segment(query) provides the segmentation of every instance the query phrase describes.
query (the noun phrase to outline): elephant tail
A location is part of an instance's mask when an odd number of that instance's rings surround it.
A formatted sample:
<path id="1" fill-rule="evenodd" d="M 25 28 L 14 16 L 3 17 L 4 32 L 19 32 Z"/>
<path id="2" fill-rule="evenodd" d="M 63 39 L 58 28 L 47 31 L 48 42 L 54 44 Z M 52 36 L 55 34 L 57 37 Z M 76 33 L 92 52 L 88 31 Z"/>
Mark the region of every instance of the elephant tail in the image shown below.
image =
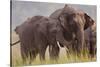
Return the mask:
<path id="1" fill-rule="evenodd" d="M 16 41 L 15 43 L 9 44 L 12 46 L 18 44 L 16 43 L 20 43 L 20 40 Z"/>

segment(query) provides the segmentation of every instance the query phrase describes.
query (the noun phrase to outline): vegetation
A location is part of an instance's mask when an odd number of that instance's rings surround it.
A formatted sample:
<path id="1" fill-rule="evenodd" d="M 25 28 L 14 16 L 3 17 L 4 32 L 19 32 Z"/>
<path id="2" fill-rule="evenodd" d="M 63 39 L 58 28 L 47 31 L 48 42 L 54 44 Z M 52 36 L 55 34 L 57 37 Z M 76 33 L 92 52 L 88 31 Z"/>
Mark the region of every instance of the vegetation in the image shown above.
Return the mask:
<path id="1" fill-rule="evenodd" d="M 42 62 L 39 60 L 39 55 L 37 55 L 36 59 L 34 61 L 33 60 L 31 64 L 29 64 L 29 59 L 27 59 L 27 63 L 26 61 L 24 65 L 21 58 L 17 58 L 17 55 L 16 58 L 12 60 L 12 65 L 15 66 L 21 66 L 26 65 L 24 66 L 29 65 L 37 65 L 50 64 L 58 64 L 71 63 L 75 63 L 79 62 L 77 63 L 82 62 L 91 62 L 96 61 L 96 55 L 94 58 L 90 58 L 88 55 L 88 52 L 84 52 L 86 53 L 80 57 L 76 56 L 74 53 L 70 54 L 61 54 L 63 55 L 60 54 L 58 61 L 54 61 L 49 59 L 49 55 L 46 51 L 46 60 Z"/>

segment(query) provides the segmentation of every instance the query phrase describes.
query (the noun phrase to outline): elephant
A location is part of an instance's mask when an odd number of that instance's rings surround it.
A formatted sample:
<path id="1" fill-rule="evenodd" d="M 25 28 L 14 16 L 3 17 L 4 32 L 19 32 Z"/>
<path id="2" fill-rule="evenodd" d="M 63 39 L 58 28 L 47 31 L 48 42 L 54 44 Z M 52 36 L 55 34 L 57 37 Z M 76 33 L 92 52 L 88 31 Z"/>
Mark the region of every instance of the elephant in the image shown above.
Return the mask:
<path id="1" fill-rule="evenodd" d="M 64 33 L 62 26 L 61 26 L 59 21 L 48 17 L 40 16 L 35 16 L 33 17 L 28 19 L 23 23 L 19 26 L 16 27 L 15 31 L 19 36 L 19 38 L 21 43 L 20 47 L 21 45 L 21 54 L 23 61 L 26 61 L 26 57 L 27 59 L 30 55 L 30 59 L 33 60 L 34 60 L 37 54 L 39 54 L 41 62 L 42 61 L 46 60 L 45 59 L 45 52 L 48 45 L 50 49 L 49 48 L 50 54 L 50 59 L 52 59 L 57 60 L 59 56 L 59 48 L 57 42 L 58 41 L 62 44 L 66 44 L 71 42 L 66 41 L 63 35 L 63 31 Z M 30 62 L 31 64 L 31 61 Z"/>
<path id="2" fill-rule="evenodd" d="M 67 40 L 65 41 L 71 42 L 73 43 L 68 44 L 65 45 L 60 43 L 60 45 L 62 45 L 68 48 L 71 48 L 69 46 L 72 44 L 76 45 L 75 46 L 75 49 L 78 56 L 80 56 L 82 51 L 83 51 L 84 41 L 84 30 L 85 30 L 89 27 L 94 24 L 94 20 L 86 13 L 80 10 L 74 8 L 66 4 L 64 7 L 64 8 L 59 9 L 54 12 L 49 16 L 50 18 L 58 20 L 61 24 L 60 24 L 64 30 L 63 32 L 64 38 Z M 76 43 L 78 44 L 73 44 L 75 43 Z"/>
<path id="3" fill-rule="evenodd" d="M 88 56 L 91 58 L 95 57 L 96 53 L 96 24 L 94 22 L 94 24 L 85 30 L 84 31 L 84 43 L 83 47 L 84 53 L 83 51 L 84 55 L 88 52 Z M 72 44 L 70 44 L 68 50 L 69 48 L 69 53 L 72 53 L 70 52 L 71 50 L 75 52 L 76 50 L 76 45 L 74 45 L 78 43 L 74 41 L 76 41 L 77 40 L 73 40 Z"/>
<path id="4" fill-rule="evenodd" d="M 85 30 L 84 34 L 85 38 L 84 36 L 85 40 L 85 43 L 84 47 L 85 49 L 86 47 L 89 52 L 89 57 L 93 58 L 96 54 L 96 24 L 93 24 L 92 26 Z"/>
<path id="5" fill-rule="evenodd" d="M 36 22 L 38 21 L 36 20 L 40 20 L 43 16 L 33 16 L 32 18 L 28 18 L 28 19 L 24 21 L 24 23 L 16 27 L 15 30 L 16 34 L 19 35 L 19 39 L 21 39 L 17 42 L 20 42 L 21 45 L 20 46 L 22 59 L 25 64 L 26 60 L 26 59 L 30 57 L 30 59 L 34 60 L 34 59 L 38 53 L 38 50 L 35 48 L 38 48 L 34 46 L 36 45 L 33 46 L 34 42 L 33 44 L 34 38 L 34 36 L 32 34 L 32 29 L 33 31 L 32 24 Z M 29 36 L 30 35 L 32 36 Z M 31 62 L 31 61 L 30 60 L 30 62 Z"/>

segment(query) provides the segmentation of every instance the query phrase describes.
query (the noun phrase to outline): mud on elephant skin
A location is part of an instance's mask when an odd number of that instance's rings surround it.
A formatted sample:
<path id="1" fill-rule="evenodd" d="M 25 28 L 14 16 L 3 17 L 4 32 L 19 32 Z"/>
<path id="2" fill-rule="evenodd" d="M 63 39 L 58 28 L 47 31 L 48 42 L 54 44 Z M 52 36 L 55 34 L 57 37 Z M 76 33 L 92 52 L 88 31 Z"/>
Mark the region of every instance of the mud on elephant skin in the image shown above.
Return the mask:
<path id="1" fill-rule="evenodd" d="M 76 44 L 77 53 L 80 54 L 83 48 L 84 42 L 84 30 L 88 28 L 89 27 L 94 24 L 94 20 L 84 12 L 80 10 L 76 9 L 73 8 L 73 7 L 66 5 L 65 4 L 64 8 L 56 10 L 55 12 L 50 15 L 50 18 L 52 18 L 60 21 L 63 29 L 67 31 L 66 33 L 64 30 L 64 34 L 63 34 L 65 39 L 68 41 L 71 41 L 75 39 L 77 40 L 77 46 Z M 63 45 L 67 47 L 69 46 Z"/>

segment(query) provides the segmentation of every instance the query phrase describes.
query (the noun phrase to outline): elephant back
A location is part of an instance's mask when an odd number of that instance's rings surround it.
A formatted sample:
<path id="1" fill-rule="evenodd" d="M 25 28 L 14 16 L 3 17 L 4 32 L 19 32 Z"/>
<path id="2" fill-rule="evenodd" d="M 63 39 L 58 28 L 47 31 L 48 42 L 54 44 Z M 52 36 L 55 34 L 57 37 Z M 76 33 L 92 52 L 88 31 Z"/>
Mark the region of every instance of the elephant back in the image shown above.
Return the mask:
<path id="1" fill-rule="evenodd" d="M 59 15 L 62 11 L 62 9 L 59 9 L 57 10 L 50 15 L 49 17 L 55 19 L 56 19 L 60 16 Z"/>

